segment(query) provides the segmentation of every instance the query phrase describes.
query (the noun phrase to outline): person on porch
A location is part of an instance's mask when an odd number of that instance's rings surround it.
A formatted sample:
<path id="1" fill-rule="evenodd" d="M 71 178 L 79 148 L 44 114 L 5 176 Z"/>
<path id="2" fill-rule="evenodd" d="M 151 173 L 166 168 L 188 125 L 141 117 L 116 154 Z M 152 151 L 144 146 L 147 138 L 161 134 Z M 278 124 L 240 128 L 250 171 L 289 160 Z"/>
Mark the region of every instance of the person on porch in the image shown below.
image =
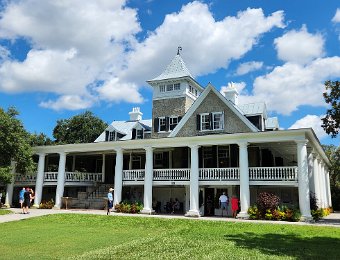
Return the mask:
<path id="1" fill-rule="evenodd" d="M 226 212 L 226 216 L 228 216 L 228 204 L 229 200 L 228 197 L 224 191 L 220 197 L 219 196 L 220 207 L 222 210 L 222 218 L 223 216 L 223 211 L 225 208 Z"/>

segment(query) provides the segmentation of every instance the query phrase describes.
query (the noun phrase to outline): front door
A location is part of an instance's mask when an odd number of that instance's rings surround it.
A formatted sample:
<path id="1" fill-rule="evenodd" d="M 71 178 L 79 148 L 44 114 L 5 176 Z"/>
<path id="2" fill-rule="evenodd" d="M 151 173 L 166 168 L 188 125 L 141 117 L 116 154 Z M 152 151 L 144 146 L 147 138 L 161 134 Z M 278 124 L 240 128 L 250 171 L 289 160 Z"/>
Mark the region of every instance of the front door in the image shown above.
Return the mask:
<path id="1" fill-rule="evenodd" d="M 204 216 L 213 216 L 214 214 L 214 188 L 205 188 L 205 192 L 204 205 L 205 205 L 204 210 Z"/>

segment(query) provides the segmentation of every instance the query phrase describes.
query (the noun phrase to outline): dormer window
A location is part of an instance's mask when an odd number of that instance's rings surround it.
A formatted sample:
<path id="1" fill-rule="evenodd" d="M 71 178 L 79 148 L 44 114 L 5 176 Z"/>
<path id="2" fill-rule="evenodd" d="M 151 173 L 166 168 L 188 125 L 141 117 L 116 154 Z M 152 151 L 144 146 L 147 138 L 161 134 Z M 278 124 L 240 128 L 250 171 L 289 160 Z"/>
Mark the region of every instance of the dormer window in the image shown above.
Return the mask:
<path id="1" fill-rule="evenodd" d="M 174 116 L 172 117 L 170 117 L 169 120 L 169 127 L 171 131 L 176 127 L 179 122 L 179 120 L 180 118 L 176 116 L 176 117 Z"/>
<path id="2" fill-rule="evenodd" d="M 173 84 L 168 84 L 167 87 L 167 91 L 172 91 L 173 89 Z"/>
<path id="3" fill-rule="evenodd" d="M 161 85 L 159 86 L 160 92 L 165 92 L 166 88 L 165 89 L 165 85 Z"/>
<path id="4" fill-rule="evenodd" d="M 143 139 L 143 136 L 144 132 L 142 128 L 141 130 L 137 130 L 136 133 L 136 139 Z"/>
<path id="5" fill-rule="evenodd" d="M 174 90 L 180 90 L 180 83 L 176 83 L 175 85 L 174 83 Z"/>
<path id="6" fill-rule="evenodd" d="M 223 130 L 224 128 L 224 116 L 223 112 L 214 112 L 212 113 L 206 113 L 198 114 L 197 117 L 197 130 L 201 131 L 214 130 Z"/>

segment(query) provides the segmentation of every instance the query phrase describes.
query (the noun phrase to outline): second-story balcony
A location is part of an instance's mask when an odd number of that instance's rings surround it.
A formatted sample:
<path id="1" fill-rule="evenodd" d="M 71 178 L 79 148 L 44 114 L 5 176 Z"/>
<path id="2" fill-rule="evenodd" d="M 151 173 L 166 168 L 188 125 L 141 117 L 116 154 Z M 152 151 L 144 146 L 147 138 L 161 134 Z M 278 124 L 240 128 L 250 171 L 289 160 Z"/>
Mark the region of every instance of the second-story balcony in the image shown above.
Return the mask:
<path id="1" fill-rule="evenodd" d="M 297 182 L 297 166 L 291 167 L 249 167 L 249 181 L 263 181 L 286 182 Z M 200 168 L 199 171 L 199 181 L 210 181 L 213 183 L 220 181 L 240 181 L 240 173 L 239 168 Z M 153 181 L 190 181 L 190 169 L 155 169 L 153 172 Z M 123 181 L 144 181 L 145 171 L 143 168 L 138 170 L 123 170 Z"/>

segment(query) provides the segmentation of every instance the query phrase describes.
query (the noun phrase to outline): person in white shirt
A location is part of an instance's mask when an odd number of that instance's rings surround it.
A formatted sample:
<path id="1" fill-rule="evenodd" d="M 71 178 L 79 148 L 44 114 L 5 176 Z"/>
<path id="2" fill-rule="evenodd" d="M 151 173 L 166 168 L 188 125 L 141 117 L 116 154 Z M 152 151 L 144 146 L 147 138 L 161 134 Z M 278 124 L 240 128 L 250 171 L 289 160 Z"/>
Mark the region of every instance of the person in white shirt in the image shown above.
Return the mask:
<path id="1" fill-rule="evenodd" d="M 228 207 L 229 199 L 225 192 L 223 192 L 223 194 L 219 197 L 220 207 L 222 210 L 222 218 L 223 216 L 223 211 L 225 208 L 226 212 L 226 216 L 228 216 Z"/>

